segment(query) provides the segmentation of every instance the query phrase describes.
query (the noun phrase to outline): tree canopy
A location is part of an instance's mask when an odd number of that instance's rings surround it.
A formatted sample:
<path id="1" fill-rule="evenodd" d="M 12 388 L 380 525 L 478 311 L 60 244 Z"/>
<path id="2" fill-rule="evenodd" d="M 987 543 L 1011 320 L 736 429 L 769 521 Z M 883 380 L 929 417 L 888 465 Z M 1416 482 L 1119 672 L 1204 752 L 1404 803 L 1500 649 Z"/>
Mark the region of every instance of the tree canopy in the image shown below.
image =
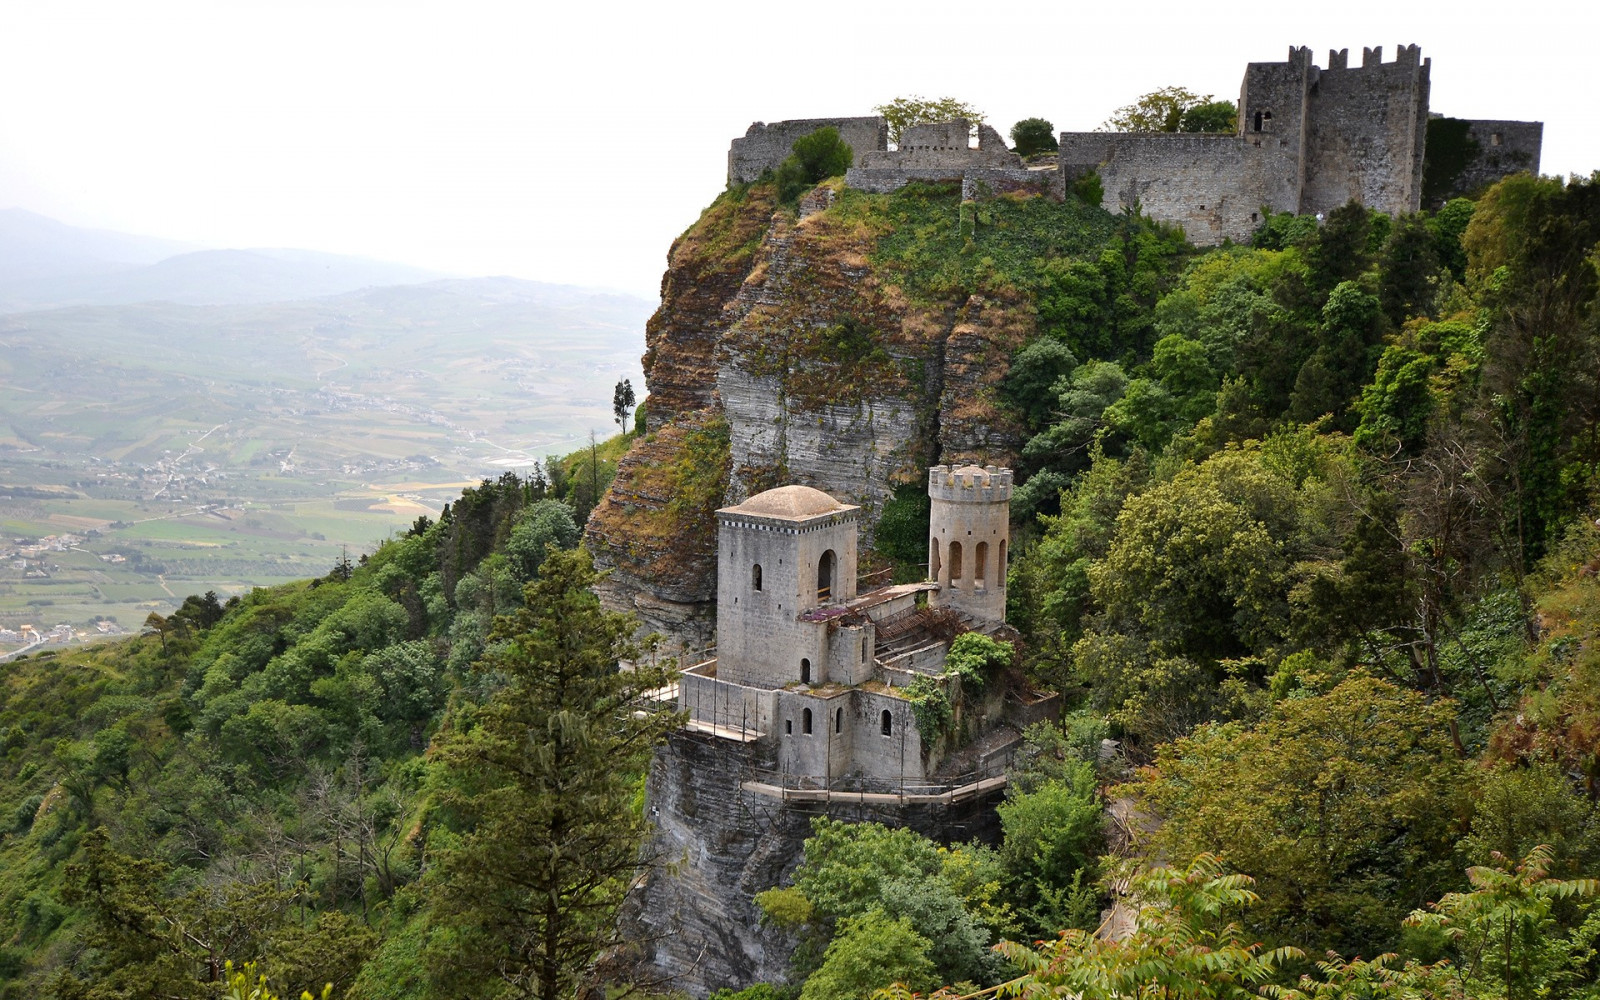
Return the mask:
<path id="1" fill-rule="evenodd" d="M 1132 103 L 1119 108 L 1099 127 L 1103 131 L 1130 132 L 1178 132 L 1223 133 L 1235 131 L 1236 125 L 1236 109 L 1231 102 L 1213 100 L 1212 95 L 1200 95 L 1180 86 L 1169 86 L 1147 93 Z"/>
<path id="2" fill-rule="evenodd" d="M 889 142 L 898 144 L 905 130 L 914 125 L 935 123 L 964 119 L 975 125 L 983 120 L 984 116 L 976 107 L 952 97 L 929 99 L 916 95 L 897 97 L 884 104 L 876 106 L 872 109 L 884 118 L 887 125 Z"/>

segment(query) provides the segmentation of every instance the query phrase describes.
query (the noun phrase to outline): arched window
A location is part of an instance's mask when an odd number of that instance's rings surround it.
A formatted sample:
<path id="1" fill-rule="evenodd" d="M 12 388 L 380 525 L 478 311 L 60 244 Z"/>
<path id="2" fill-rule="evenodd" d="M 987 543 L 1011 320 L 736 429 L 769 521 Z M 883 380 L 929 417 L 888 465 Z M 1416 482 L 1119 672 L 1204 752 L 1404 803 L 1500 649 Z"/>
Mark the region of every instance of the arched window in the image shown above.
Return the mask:
<path id="1" fill-rule="evenodd" d="M 1253 117 L 1253 131 L 1260 132 L 1263 130 L 1263 112 L 1257 111 Z"/>
<path id="2" fill-rule="evenodd" d="M 804 684 L 809 684 L 811 680 L 811 665 L 808 658 L 802 658 L 801 663 L 801 682 Z"/>
<path id="3" fill-rule="evenodd" d="M 752 590 L 758 592 L 762 590 L 762 569 L 761 564 L 757 563 L 752 566 L 751 580 Z"/>
<path id="4" fill-rule="evenodd" d="M 1003 585 L 1007 577 L 1007 540 L 1003 539 L 999 543 L 996 570 L 996 576 L 999 581 Z"/>
<path id="5" fill-rule="evenodd" d="M 842 733 L 843 713 L 842 707 L 841 709 L 836 709 L 835 726 L 835 733 Z"/>
<path id="6" fill-rule="evenodd" d="M 928 580 L 936 581 L 940 579 L 941 566 L 940 549 L 941 545 L 939 539 L 930 539 Z"/>
<path id="7" fill-rule="evenodd" d="M 950 545 L 949 564 L 949 573 L 950 585 L 954 588 L 960 587 L 963 574 L 962 545 L 957 541 L 952 541 Z"/>
<path id="8" fill-rule="evenodd" d="M 976 546 L 974 556 L 973 569 L 974 587 L 980 589 L 986 587 L 986 573 L 988 558 L 988 543 L 984 541 L 979 541 Z"/>
<path id="9" fill-rule="evenodd" d="M 810 708 L 803 709 L 802 720 L 802 730 L 803 734 L 811 734 L 813 726 L 813 714 Z"/>
<path id="10" fill-rule="evenodd" d="M 819 602 L 831 601 L 836 564 L 836 558 L 834 553 L 831 549 L 824 552 L 819 560 L 817 579 L 817 597 Z"/>
<path id="11" fill-rule="evenodd" d="M 881 712 L 880 721 L 880 726 L 881 734 L 885 736 L 892 736 L 892 717 L 890 711 L 886 709 Z"/>
<path id="12" fill-rule="evenodd" d="M 869 639 L 865 634 L 862 638 L 862 648 L 861 659 L 864 664 L 870 661 Z"/>

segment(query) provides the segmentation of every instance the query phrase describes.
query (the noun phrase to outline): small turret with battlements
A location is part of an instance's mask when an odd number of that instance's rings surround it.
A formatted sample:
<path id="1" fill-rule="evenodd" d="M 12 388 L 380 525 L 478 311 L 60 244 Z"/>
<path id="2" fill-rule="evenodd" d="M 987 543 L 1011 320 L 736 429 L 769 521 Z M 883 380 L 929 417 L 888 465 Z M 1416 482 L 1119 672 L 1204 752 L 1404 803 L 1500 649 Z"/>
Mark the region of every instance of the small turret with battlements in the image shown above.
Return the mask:
<path id="1" fill-rule="evenodd" d="M 989 466 L 940 466 L 930 467 L 928 491 L 931 502 L 928 577 L 940 587 L 930 599 L 930 606 L 955 608 L 979 623 L 1001 623 L 1005 618 L 1012 470 Z"/>

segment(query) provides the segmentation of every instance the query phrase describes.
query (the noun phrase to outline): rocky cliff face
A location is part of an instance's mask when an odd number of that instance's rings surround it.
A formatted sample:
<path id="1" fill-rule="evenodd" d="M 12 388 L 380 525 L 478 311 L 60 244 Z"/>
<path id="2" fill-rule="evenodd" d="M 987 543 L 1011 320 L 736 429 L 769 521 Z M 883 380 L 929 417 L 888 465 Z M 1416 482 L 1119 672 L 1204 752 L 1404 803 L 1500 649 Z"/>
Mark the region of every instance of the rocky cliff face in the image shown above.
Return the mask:
<path id="1" fill-rule="evenodd" d="M 780 884 L 799 863 L 817 806 L 776 801 L 742 787 L 751 770 L 777 766 L 768 743 L 739 744 L 686 730 L 675 733 L 658 750 L 649 774 L 646 795 L 656 832 L 649 849 L 665 864 L 631 895 L 622 915 L 623 934 L 632 944 L 633 973 L 698 998 L 717 989 L 788 980 L 797 935 L 763 920 L 754 895 Z M 834 819 L 909 828 L 943 843 L 976 839 L 994 842 L 999 832 L 992 800 L 984 799 L 949 808 L 943 805 L 831 804 L 826 813 Z"/>
<path id="2" fill-rule="evenodd" d="M 920 481 L 928 465 L 944 462 L 1010 463 L 1019 444 L 1019 430 L 997 403 L 996 390 L 1010 355 L 1034 333 L 1034 309 L 1020 293 L 912 292 L 904 269 L 878 252 L 896 226 L 887 196 L 819 188 L 796 213 L 776 206 L 770 184 L 725 193 L 672 247 L 660 307 L 647 329 L 648 435 L 636 443 L 586 530 L 598 562 L 614 571 L 601 594 L 608 607 L 631 610 L 686 651 L 703 649 L 714 636 L 715 508 L 780 484 L 795 482 L 817 487 L 864 508 L 867 536 L 896 484 Z M 958 198 L 950 193 L 948 228 L 962 225 Z M 680 479 L 700 490 L 688 500 L 676 493 Z M 718 454 L 688 454 L 715 445 Z"/>

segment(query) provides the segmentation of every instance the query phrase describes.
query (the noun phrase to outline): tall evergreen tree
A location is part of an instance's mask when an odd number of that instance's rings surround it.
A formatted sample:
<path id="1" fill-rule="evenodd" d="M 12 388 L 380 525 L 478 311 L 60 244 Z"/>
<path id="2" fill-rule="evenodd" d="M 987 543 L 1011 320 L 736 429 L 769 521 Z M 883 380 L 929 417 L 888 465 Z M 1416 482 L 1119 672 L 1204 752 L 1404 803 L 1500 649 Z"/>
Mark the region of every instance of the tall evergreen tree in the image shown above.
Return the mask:
<path id="1" fill-rule="evenodd" d="M 653 858 L 641 849 L 649 825 L 633 806 L 635 788 L 656 743 L 679 721 L 671 712 L 637 712 L 642 695 L 667 683 L 669 676 L 632 638 L 637 624 L 630 616 L 603 611 L 591 589 L 599 576 L 585 550 L 553 551 L 525 592 L 526 606 L 497 620 L 492 651 L 480 666 L 505 684 L 443 749 L 448 784 L 442 797 L 465 822 L 467 832 L 445 862 L 443 908 L 477 939 L 471 955 L 481 975 L 502 977 L 511 996 L 551 999 L 572 996 L 594 958 L 616 940 L 616 911 L 630 885 L 650 868 Z M 618 670 L 620 660 L 634 660 L 634 669 Z M 446 960 L 457 966 L 464 956 L 452 953 Z"/>

